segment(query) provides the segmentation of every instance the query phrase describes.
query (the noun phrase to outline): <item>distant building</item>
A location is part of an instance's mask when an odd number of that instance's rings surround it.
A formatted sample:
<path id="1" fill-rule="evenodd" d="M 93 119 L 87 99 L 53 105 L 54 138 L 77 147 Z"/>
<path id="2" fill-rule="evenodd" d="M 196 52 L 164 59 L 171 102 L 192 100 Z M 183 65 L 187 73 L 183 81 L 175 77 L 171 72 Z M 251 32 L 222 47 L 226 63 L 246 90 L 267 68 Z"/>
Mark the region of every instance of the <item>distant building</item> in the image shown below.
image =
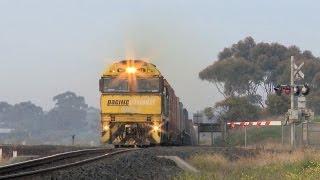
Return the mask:
<path id="1" fill-rule="evenodd" d="M 196 124 L 195 128 L 196 130 L 197 141 L 198 145 L 214 145 L 215 142 L 218 137 L 219 139 L 222 135 L 222 132 L 221 132 L 219 116 L 217 112 L 213 112 L 211 116 L 205 115 L 207 114 L 203 111 L 192 114 L 194 115 L 193 116 L 193 120 L 194 124 Z"/>
<path id="2" fill-rule="evenodd" d="M 198 112 L 193 114 L 193 119 L 194 123 L 197 123 L 195 124 L 199 123 L 218 124 L 220 123 L 219 120 L 218 116 L 215 114 L 214 113 L 212 117 L 208 117 L 202 110 L 202 112 Z"/>

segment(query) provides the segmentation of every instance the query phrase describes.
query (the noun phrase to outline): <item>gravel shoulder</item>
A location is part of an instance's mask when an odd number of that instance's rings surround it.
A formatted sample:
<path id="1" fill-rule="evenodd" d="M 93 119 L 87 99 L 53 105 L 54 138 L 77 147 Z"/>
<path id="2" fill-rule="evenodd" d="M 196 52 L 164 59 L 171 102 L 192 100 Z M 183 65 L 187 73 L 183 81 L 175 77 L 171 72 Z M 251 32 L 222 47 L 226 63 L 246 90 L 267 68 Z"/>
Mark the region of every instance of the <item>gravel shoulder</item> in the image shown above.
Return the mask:
<path id="1" fill-rule="evenodd" d="M 183 159 L 185 159 L 196 154 L 209 153 L 220 153 L 232 160 L 236 159 L 240 157 L 254 156 L 257 153 L 253 150 L 248 150 L 232 148 L 233 149 L 225 148 L 201 147 L 153 147 L 121 154 L 77 167 L 70 168 L 53 172 L 49 174 L 45 174 L 28 177 L 31 179 L 103 179 L 116 179 L 120 180 L 133 179 L 154 179 L 159 180 L 166 179 L 170 179 L 183 171 L 171 160 L 163 158 L 159 158 L 158 156 L 178 156 Z"/>

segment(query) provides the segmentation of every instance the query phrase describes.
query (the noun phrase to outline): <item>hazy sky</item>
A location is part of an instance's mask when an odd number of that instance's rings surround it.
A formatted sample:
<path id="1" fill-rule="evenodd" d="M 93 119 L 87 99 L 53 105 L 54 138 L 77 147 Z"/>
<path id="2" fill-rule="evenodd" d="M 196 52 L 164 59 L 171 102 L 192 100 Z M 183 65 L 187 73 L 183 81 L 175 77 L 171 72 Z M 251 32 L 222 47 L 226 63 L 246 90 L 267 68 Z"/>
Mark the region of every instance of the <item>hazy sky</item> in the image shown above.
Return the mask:
<path id="1" fill-rule="evenodd" d="M 29 100 L 47 109 L 53 106 L 52 97 L 57 94 L 69 90 L 73 91 L 85 97 L 89 105 L 99 107 L 98 79 L 104 68 L 114 60 L 119 60 L 127 58 L 147 59 L 157 65 L 161 72 L 169 81 L 184 104 L 193 112 L 201 109 L 221 99 L 213 85 L 198 80 L 198 72 L 214 61 L 219 51 L 235 42 L 248 36 L 252 36 L 256 41 L 279 42 L 288 45 L 295 44 L 304 49 L 310 49 L 315 55 L 320 56 L 320 18 L 319 14 L 320 6 L 320 1 L 268 0 L 230 0 L 212 1 L 164 0 L 158 1 L 144 0 L 118 0 L 110 1 L 86 0 L 0 0 L 0 101 L 5 101 L 13 103 Z"/>

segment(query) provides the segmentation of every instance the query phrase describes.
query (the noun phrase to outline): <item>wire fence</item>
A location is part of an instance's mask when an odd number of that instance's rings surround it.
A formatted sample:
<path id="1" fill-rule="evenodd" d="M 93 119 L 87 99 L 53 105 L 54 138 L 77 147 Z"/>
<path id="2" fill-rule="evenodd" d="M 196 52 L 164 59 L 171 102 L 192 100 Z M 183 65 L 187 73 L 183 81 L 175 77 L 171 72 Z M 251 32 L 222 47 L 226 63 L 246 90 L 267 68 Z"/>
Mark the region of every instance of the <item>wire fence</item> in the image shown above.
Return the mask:
<path id="1" fill-rule="evenodd" d="M 282 125 L 280 126 L 255 126 L 228 128 L 225 140 L 223 140 L 223 137 L 216 137 L 214 141 L 214 145 L 220 145 L 223 143 L 228 146 L 239 146 L 243 147 L 262 146 L 266 145 L 270 143 L 275 143 L 285 145 L 291 145 L 291 125 Z M 294 126 L 295 133 L 294 140 L 294 147 L 320 147 L 320 122 L 304 122 Z"/>

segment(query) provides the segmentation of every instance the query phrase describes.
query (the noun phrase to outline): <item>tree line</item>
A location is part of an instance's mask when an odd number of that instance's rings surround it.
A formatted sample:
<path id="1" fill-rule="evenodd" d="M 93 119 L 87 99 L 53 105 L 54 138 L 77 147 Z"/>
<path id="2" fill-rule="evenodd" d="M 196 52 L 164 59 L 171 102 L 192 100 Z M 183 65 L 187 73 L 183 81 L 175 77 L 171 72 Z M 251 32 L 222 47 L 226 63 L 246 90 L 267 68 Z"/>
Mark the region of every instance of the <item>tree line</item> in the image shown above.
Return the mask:
<path id="1" fill-rule="evenodd" d="M 8 138 L 14 141 L 32 140 L 38 143 L 58 143 L 69 140 L 71 135 L 81 136 L 94 141 L 98 141 L 99 129 L 99 110 L 88 106 L 85 101 L 84 97 L 76 95 L 75 93 L 69 91 L 57 95 L 52 98 L 55 103 L 55 106 L 47 112 L 41 107 L 36 105 L 29 101 L 19 103 L 12 105 L 6 102 L 0 102 L 0 117 L 1 127 L 4 128 L 12 129 L 15 135 Z"/>
<path id="2" fill-rule="evenodd" d="M 205 109 L 205 112 L 215 111 L 219 111 L 222 118 L 231 120 L 247 120 L 260 118 L 265 116 L 276 115 L 280 115 L 285 113 L 289 107 L 289 97 L 284 95 L 280 96 L 275 95 L 273 89 L 277 84 L 290 84 L 290 57 L 294 55 L 296 64 L 305 63 L 302 70 L 306 78 L 297 83 L 307 83 L 311 88 L 311 92 L 307 97 L 307 103 L 308 107 L 314 110 L 316 114 L 320 114 L 320 108 L 318 105 L 320 101 L 320 58 L 314 56 L 310 50 L 301 51 L 299 47 L 295 46 L 286 46 L 279 43 L 268 43 L 262 42 L 256 43 L 252 37 L 247 37 L 228 47 L 224 48 L 218 55 L 217 59 L 212 64 L 208 66 L 199 73 L 199 79 L 208 81 L 215 85 L 220 93 L 224 96 L 224 100 L 218 102 L 214 105 Z"/>

